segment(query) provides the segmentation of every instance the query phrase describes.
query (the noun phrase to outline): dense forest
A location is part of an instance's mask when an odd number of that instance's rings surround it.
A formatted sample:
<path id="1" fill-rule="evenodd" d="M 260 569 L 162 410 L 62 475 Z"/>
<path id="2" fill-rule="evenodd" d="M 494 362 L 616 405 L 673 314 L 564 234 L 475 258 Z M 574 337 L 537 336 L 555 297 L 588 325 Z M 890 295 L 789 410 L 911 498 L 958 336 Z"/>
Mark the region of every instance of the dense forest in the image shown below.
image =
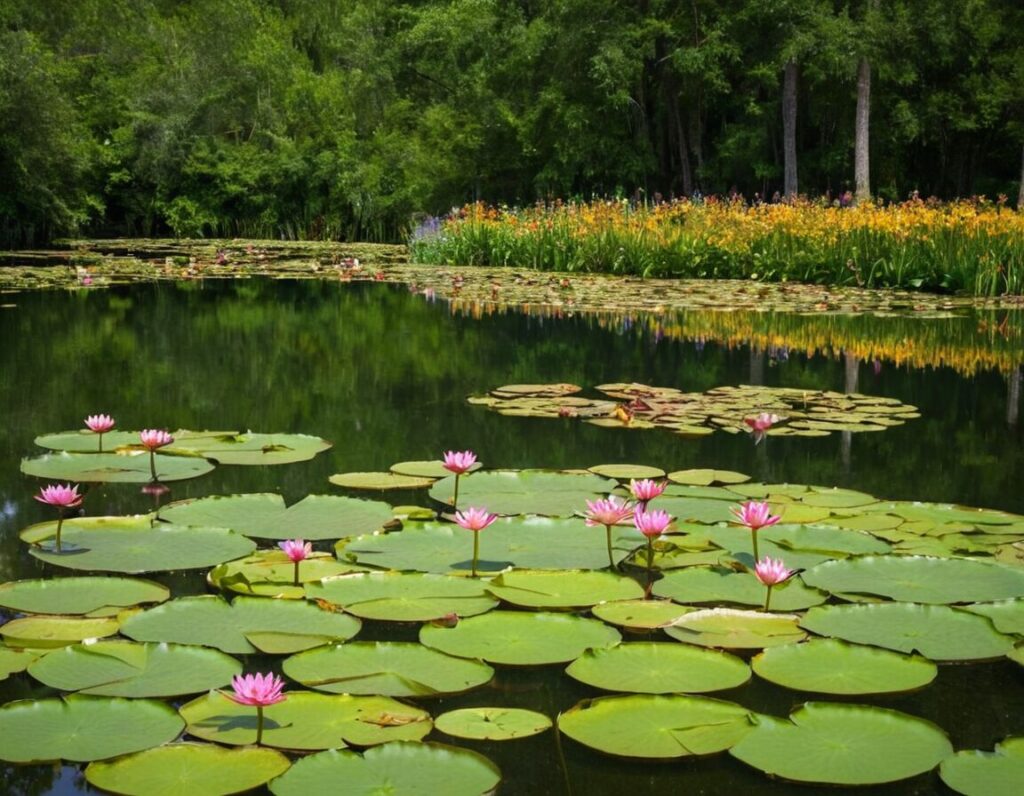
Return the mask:
<path id="1" fill-rule="evenodd" d="M 289 237 L 394 240 L 406 235 L 414 218 L 474 200 L 523 204 L 555 197 L 630 196 L 644 199 L 710 193 L 840 195 L 901 199 L 912 191 L 942 197 L 1020 193 L 1024 144 L 1024 4 L 1019 0 L 4 0 L 0 5 L 0 246 L 32 245 L 66 234 Z"/>

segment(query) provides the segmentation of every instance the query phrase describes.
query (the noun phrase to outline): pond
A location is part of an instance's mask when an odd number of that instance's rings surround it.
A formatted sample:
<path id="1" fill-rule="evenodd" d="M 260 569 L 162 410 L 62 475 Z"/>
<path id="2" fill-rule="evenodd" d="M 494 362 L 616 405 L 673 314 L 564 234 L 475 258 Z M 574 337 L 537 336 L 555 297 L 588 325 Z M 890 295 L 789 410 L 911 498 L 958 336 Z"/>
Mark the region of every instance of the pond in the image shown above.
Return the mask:
<path id="1" fill-rule="evenodd" d="M 755 482 L 837 486 L 887 499 L 954 503 L 1024 514 L 1024 433 L 1020 417 L 1021 345 L 1017 336 L 986 360 L 977 329 L 1022 328 L 1021 311 L 913 319 L 866 316 L 825 327 L 821 319 L 799 315 L 678 313 L 670 318 L 479 311 L 393 285 L 257 279 L 131 285 L 102 290 L 21 292 L 6 296 L 0 326 L 0 581 L 68 575 L 31 555 L 17 532 L 54 515 L 31 497 L 41 482 L 18 471 L 21 459 L 42 453 L 32 439 L 45 432 L 79 428 L 86 414 L 110 412 L 120 428 L 221 429 L 307 433 L 332 441 L 333 447 L 310 460 L 273 467 L 218 467 L 203 477 L 169 484 L 169 495 L 146 494 L 135 484 L 97 486 L 88 495 L 88 515 L 142 514 L 170 501 L 221 494 L 278 492 L 291 504 L 310 494 L 340 494 L 384 500 L 393 505 L 431 505 L 425 490 L 354 492 L 331 485 L 329 475 L 353 471 L 385 471 L 395 462 L 437 459 L 444 449 L 473 449 L 488 468 L 575 469 L 620 462 L 652 465 L 667 471 L 707 468 L 750 474 Z M 744 384 L 888 397 L 916 407 L 920 417 L 873 433 L 834 432 L 816 437 L 770 436 L 756 446 L 748 434 L 713 433 L 689 438 L 658 429 L 608 428 L 570 419 L 506 416 L 466 401 L 504 384 L 573 383 L 587 389 L 617 381 L 701 391 Z M 502 794 L 535 794 L 753 790 L 765 794 L 795 790 L 726 754 L 659 764 L 608 757 L 552 731 L 509 742 L 459 740 L 434 731 L 428 739 L 482 752 L 502 770 Z M 933 722 L 947 732 L 954 749 L 988 749 L 1009 736 L 1024 734 L 1024 692 L 1021 665 L 1003 658 L 941 667 L 933 683 L 922 689 L 887 696 L 817 697 L 828 701 L 889 707 Z M 554 718 L 582 700 L 606 693 L 566 676 L 563 664 L 532 667 L 498 667 L 491 683 L 458 695 L 409 700 L 436 716 L 454 708 L 497 705 L 528 708 Z M 0 766 L 9 793 L 89 793 L 78 766 Z M 746 684 L 710 694 L 760 713 L 784 717 L 815 695 L 781 688 L 755 675 Z M 60 694 L 21 672 L 0 680 L 0 703 Z M 208 593 L 204 570 L 150 575 L 178 597 Z M 419 626 L 366 620 L 357 639 L 415 641 Z M 934 770 L 897 783 L 863 789 L 875 793 L 932 793 L 945 789 Z M 280 670 L 281 657 L 253 655 L 244 658 L 245 671 Z M 979 356 L 956 358 L 973 344 Z"/>

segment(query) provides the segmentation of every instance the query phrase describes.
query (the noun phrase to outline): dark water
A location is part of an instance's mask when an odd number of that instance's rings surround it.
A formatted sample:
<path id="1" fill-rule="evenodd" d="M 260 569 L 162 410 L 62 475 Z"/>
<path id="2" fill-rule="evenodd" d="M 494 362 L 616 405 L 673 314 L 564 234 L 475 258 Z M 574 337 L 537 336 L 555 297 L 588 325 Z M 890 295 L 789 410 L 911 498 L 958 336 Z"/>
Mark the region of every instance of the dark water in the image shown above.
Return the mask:
<path id="1" fill-rule="evenodd" d="M 842 485 L 890 498 L 946 501 L 1024 512 L 1024 437 L 1018 420 L 1020 372 L 983 371 L 968 377 L 946 368 L 915 369 L 839 356 L 769 355 L 749 348 L 662 338 L 646 324 L 597 325 L 585 318 L 544 319 L 511 313 L 472 319 L 394 286 L 248 281 L 139 286 L 101 291 L 26 293 L 3 298 L 16 306 L 0 312 L 0 580 L 61 575 L 29 556 L 15 535 L 21 527 L 50 517 L 31 497 L 38 484 L 18 472 L 19 459 L 38 452 L 31 442 L 38 433 L 79 427 L 86 413 L 110 412 L 124 429 L 151 427 L 306 432 L 331 439 L 335 447 L 310 462 L 271 468 L 221 467 L 202 479 L 173 485 L 173 499 L 229 492 L 281 491 L 290 502 L 312 492 L 338 492 L 326 479 L 336 471 L 385 469 L 396 461 L 435 458 L 444 448 L 472 448 L 491 467 L 582 467 L 609 462 L 648 463 L 668 469 L 711 467 L 746 471 L 759 480 Z M 748 438 L 717 434 L 692 441 L 664 432 L 603 429 L 577 422 L 504 417 L 464 403 L 465 396 L 504 383 L 557 381 L 589 386 L 611 381 L 635 381 L 694 390 L 745 383 L 857 391 L 894 397 L 920 407 L 922 418 L 884 432 L 810 439 L 772 438 L 755 450 Z M 503 794 L 722 793 L 742 790 L 765 794 L 817 790 L 774 782 L 727 756 L 664 765 L 611 760 L 551 733 L 503 744 L 454 741 L 490 756 L 504 770 Z M 939 723 L 957 748 L 987 748 L 1008 735 L 1024 734 L 1024 672 L 1008 662 L 944 667 L 934 685 L 918 693 L 871 700 Z M 524 706 L 554 715 L 597 691 L 561 675 L 561 666 L 530 669 L 500 669 L 492 685 L 462 696 L 422 701 L 434 715 L 454 707 L 495 704 Z M 0 794 L 66 793 L 90 790 L 73 767 L 0 767 Z M 805 699 L 755 679 L 739 689 L 714 695 L 782 716 Z M 89 514 L 143 513 L 153 504 L 135 485 L 97 489 L 89 498 Z M 21 673 L 0 683 L 0 702 L 53 695 Z M 905 794 L 945 792 L 935 773 L 872 792 Z M 366 622 L 361 638 L 415 638 L 415 629 Z M 204 591 L 201 575 L 159 577 L 179 594 Z M 388 493 L 395 504 L 427 500 L 422 493 Z"/>

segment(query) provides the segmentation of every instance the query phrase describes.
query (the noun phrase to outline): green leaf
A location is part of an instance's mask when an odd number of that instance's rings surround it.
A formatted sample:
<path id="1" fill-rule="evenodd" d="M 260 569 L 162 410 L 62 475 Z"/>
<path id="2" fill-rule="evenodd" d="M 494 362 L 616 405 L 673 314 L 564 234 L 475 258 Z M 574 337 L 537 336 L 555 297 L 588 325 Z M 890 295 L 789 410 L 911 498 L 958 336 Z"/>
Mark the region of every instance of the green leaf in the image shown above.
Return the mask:
<path id="1" fill-rule="evenodd" d="M 437 460 L 429 461 L 411 461 L 398 463 L 391 466 L 390 471 L 398 475 L 411 476 L 420 478 L 439 479 L 452 475 L 451 471 L 445 468 L 443 461 Z M 473 473 L 482 467 L 482 462 L 476 462 L 470 468 L 468 472 Z"/>
<path id="2" fill-rule="evenodd" d="M 401 475 L 390 472 L 348 472 L 332 475 L 328 479 L 332 484 L 349 489 L 380 490 L 405 489 L 417 489 L 427 487 L 434 483 L 434 479 L 415 476 Z"/>
<path id="3" fill-rule="evenodd" d="M 295 565 L 281 549 L 258 550 L 251 555 L 219 565 L 208 573 L 207 580 L 214 588 L 244 595 L 286 599 L 302 599 L 305 595 L 305 584 L 340 575 L 362 570 L 363 568 L 338 562 L 330 553 L 314 552 L 299 564 L 299 585 L 294 584 Z"/>
<path id="4" fill-rule="evenodd" d="M 722 568 L 691 567 L 670 572 L 654 584 L 653 593 L 658 596 L 670 598 L 681 603 L 731 603 L 743 605 L 764 605 L 767 588 L 750 572 L 738 572 Z M 798 610 L 823 603 L 827 598 L 826 594 L 806 587 L 797 575 L 772 589 L 771 607 L 777 610 L 787 611 Z"/>
<path id="5" fill-rule="evenodd" d="M 43 616 L 28 616 L 12 620 L 0 626 L 0 631 L 9 646 L 42 649 L 62 647 L 87 639 L 98 638 L 116 634 L 120 626 L 116 617 L 104 617 L 90 618 L 74 616 L 45 615 Z"/>
<path id="6" fill-rule="evenodd" d="M 487 591 L 505 602 L 518 606 L 532 608 L 587 608 L 602 602 L 643 598 L 644 590 L 633 578 L 608 572 L 569 570 L 548 571 L 540 570 L 510 570 L 501 573 L 486 584 Z"/>
<path id="7" fill-rule="evenodd" d="M 663 469 L 646 465 L 626 464 L 602 464 L 588 468 L 590 472 L 600 476 L 619 480 L 646 479 L 657 479 L 664 478 L 666 474 Z"/>
<path id="8" fill-rule="evenodd" d="M 49 614 L 84 614 L 110 607 L 126 607 L 147 603 L 160 603 L 168 599 L 170 592 L 166 586 L 148 580 L 118 577 L 69 577 L 63 578 L 15 581 L 0 585 L 0 606 L 16 611 Z"/>
<path id="9" fill-rule="evenodd" d="M 88 454 L 59 452 L 21 461 L 21 470 L 24 474 L 53 480 L 83 482 L 118 483 L 147 483 L 152 480 L 150 453 L 143 451 L 131 451 L 123 454 L 117 453 Z M 211 472 L 216 465 L 202 458 L 156 454 L 155 467 L 158 478 L 162 483 L 195 478 Z"/>
<path id="10" fill-rule="evenodd" d="M 963 606 L 963 610 L 988 617 L 999 632 L 1009 634 L 1024 635 L 1024 600 L 1007 600 L 991 603 L 981 603 Z"/>
<path id="11" fill-rule="evenodd" d="M 691 469 L 672 472 L 668 474 L 668 479 L 678 484 L 697 486 L 710 486 L 714 484 L 740 484 L 750 480 L 750 476 L 733 471 L 706 469 Z"/>
<path id="12" fill-rule="evenodd" d="M 480 507 L 501 515 L 533 514 L 551 516 L 570 516 L 575 512 L 585 510 L 587 500 L 594 500 L 599 495 L 608 493 L 618 485 L 616 481 L 591 474 L 570 473 L 540 470 L 516 470 L 512 471 L 488 471 L 462 477 L 459 482 L 459 508 Z M 455 476 L 450 476 L 437 482 L 431 487 L 430 496 L 441 503 L 451 504 L 454 493 Z"/>
<path id="13" fill-rule="evenodd" d="M 945 784 L 957 792 L 969 796 L 1016 796 L 1024 791 L 1024 738 L 1017 737 L 1007 739 L 997 745 L 993 753 L 974 750 L 958 752 L 942 761 L 940 768 L 940 776 Z"/>
<path id="14" fill-rule="evenodd" d="M 29 649 L 13 649 L 0 644 L 0 682 L 12 674 L 18 673 L 25 670 L 38 657 L 40 653 Z"/>
<path id="15" fill-rule="evenodd" d="M 439 715 L 434 723 L 437 729 L 451 736 L 473 740 L 502 741 L 528 737 L 539 734 L 552 726 L 551 720 L 543 714 L 520 708 L 494 707 L 478 707 L 454 710 Z"/>
<path id="16" fill-rule="evenodd" d="M 570 664 L 565 672 L 575 679 L 602 690 L 653 694 L 674 693 L 700 693 L 734 688 L 748 681 L 750 677 L 750 668 L 740 659 L 730 654 L 684 645 L 661 642 L 631 642 L 609 649 L 589 650 Z"/>
<path id="17" fill-rule="evenodd" d="M 697 610 L 696 608 L 678 605 L 670 601 L 642 599 L 610 602 L 595 605 L 591 611 L 594 616 L 608 623 L 632 629 L 653 629 L 671 624 L 685 614 Z"/>
<path id="18" fill-rule="evenodd" d="M 463 617 L 484 613 L 497 606 L 499 601 L 488 595 L 483 582 L 473 579 L 420 573 L 375 572 L 353 574 L 330 578 L 306 586 L 306 596 L 312 600 L 323 600 L 343 607 L 348 613 L 367 619 L 411 622 L 437 619 L 453 613 Z"/>
<path id="19" fill-rule="evenodd" d="M 300 434 L 177 431 L 174 435 L 176 440 L 167 450 L 177 453 L 205 457 L 224 465 L 238 465 L 257 466 L 286 464 L 311 460 L 318 454 L 330 448 L 332 444 L 318 437 Z"/>
<path id="20" fill-rule="evenodd" d="M 717 608 L 691 612 L 681 617 L 671 626 L 665 628 L 666 633 L 677 640 L 688 644 L 727 649 L 760 649 L 798 642 L 806 638 L 806 633 L 799 628 L 797 616 Z"/>

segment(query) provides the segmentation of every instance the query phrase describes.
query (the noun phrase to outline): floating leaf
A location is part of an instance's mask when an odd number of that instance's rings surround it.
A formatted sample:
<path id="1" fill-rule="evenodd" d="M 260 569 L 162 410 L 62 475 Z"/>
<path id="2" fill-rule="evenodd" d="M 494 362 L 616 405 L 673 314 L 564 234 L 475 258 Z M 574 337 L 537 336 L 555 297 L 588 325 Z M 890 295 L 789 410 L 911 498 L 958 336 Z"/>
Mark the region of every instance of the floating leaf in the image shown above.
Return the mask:
<path id="1" fill-rule="evenodd" d="M 434 483 L 434 479 L 407 475 L 401 475 L 391 472 L 348 472 L 330 476 L 329 481 L 338 486 L 351 489 L 378 490 L 407 489 L 415 489 L 427 487 Z"/>
<path id="2" fill-rule="evenodd" d="M 52 433 L 37 436 L 34 441 L 36 445 L 50 450 L 83 453 L 95 453 L 100 452 L 100 435 L 86 429 Z M 117 448 L 140 444 L 139 431 L 122 431 L 114 430 L 102 434 L 102 447 L 108 452 L 112 452 Z"/>
<path id="3" fill-rule="evenodd" d="M 176 738 L 185 725 L 173 708 L 161 702 L 150 700 L 134 700 L 71 695 L 63 699 L 26 700 L 9 703 L 0 707 L 0 759 L 18 763 L 29 763 L 62 760 L 81 762 L 104 759 L 161 745 Z"/>
<path id="4" fill-rule="evenodd" d="M 466 691 L 489 682 L 493 675 L 493 668 L 479 661 L 454 657 L 416 643 L 404 642 L 355 642 L 349 644 L 313 650 L 295 655 L 284 661 L 283 669 L 288 676 L 304 685 L 332 693 L 371 694 L 399 697 L 425 696 Z"/>
<path id="5" fill-rule="evenodd" d="M 670 601 L 641 599 L 610 602 L 595 605 L 592 609 L 593 615 L 606 622 L 631 629 L 655 629 L 672 623 L 680 617 L 697 609 L 679 605 Z"/>
<path id="6" fill-rule="evenodd" d="M 122 633 L 138 641 L 168 642 L 209 646 L 229 653 L 250 654 L 260 650 L 271 653 L 289 653 L 351 638 L 361 629 L 359 620 L 345 614 L 322 610 L 313 604 L 303 602 L 240 597 L 229 603 L 219 597 L 205 595 L 179 598 L 147 611 L 128 617 L 122 625 Z"/>
<path id="7" fill-rule="evenodd" d="M 706 469 L 691 469 L 669 472 L 668 479 L 678 484 L 697 486 L 710 486 L 714 484 L 740 484 L 750 480 L 750 476 L 733 471 Z"/>
<path id="8" fill-rule="evenodd" d="M 567 516 L 586 508 L 586 500 L 594 500 L 597 495 L 608 493 L 617 486 L 617 482 L 591 473 L 586 474 L 539 470 L 519 470 L 515 471 L 487 471 L 460 479 L 459 507 L 482 507 L 492 512 L 504 515 L 535 514 L 550 516 Z M 441 503 L 451 503 L 454 493 L 454 476 L 436 482 L 431 488 L 429 496 Z"/>
<path id="9" fill-rule="evenodd" d="M 666 474 L 663 469 L 646 465 L 626 464 L 602 464 L 588 468 L 590 472 L 603 477 L 621 480 L 642 479 L 657 479 L 664 478 Z"/>
<path id="10" fill-rule="evenodd" d="M 999 632 L 1009 634 L 1024 635 L 1024 600 L 1007 600 L 991 603 L 985 603 L 963 606 L 965 610 L 988 617 Z"/>
<path id="11" fill-rule="evenodd" d="M 420 631 L 420 641 L 427 646 L 452 655 L 508 665 L 536 665 L 567 662 L 578 657 L 588 649 L 610 647 L 620 642 L 621 636 L 616 630 L 598 621 L 564 614 L 494 611 L 490 613 L 460 621 L 455 627 L 424 626 Z"/>
<path id="12" fill-rule="evenodd" d="M 152 479 L 149 453 L 144 451 L 131 451 L 124 453 L 100 453 L 92 454 L 59 452 L 21 461 L 21 471 L 27 475 L 62 481 L 114 483 L 149 483 Z M 160 482 L 170 482 L 198 477 L 206 474 L 214 469 L 214 463 L 202 458 L 156 454 L 155 467 Z"/>
<path id="13" fill-rule="evenodd" d="M 502 741 L 528 737 L 539 734 L 552 726 L 551 720 L 543 714 L 520 708 L 490 707 L 477 707 L 460 709 L 447 712 L 437 717 L 434 724 L 438 730 L 456 737 L 474 740 Z"/>
<path id="14" fill-rule="evenodd" d="M 340 606 L 353 615 L 368 619 L 412 622 L 433 620 L 451 614 L 466 617 L 486 612 L 497 606 L 498 602 L 488 594 L 483 583 L 478 580 L 430 574 L 390 572 L 372 572 L 329 578 L 306 586 L 306 594 L 309 599 L 326 601 Z"/>
<path id="15" fill-rule="evenodd" d="M 168 599 L 170 593 L 166 586 L 148 580 L 118 577 L 69 577 L 65 578 L 15 581 L 0 585 L 0 606 L 16 611 L 49 614 L 85 614 L 109 607 L 126 607 L 147 603 L 159 603 Z"/>
<path id="16" fill-rule="evenodd" d="M 437 460 L 430 461 L 413 461 L 397 463 L 391 466 L 391 472 L 400 475 L 422 478 L 439 479 L 452 475 L 451 471 L 445 468 L 443 461 Z M 482 462 L 475 462 L 467 471 L 471 473 L 479 470 L 482 466 Z"/>
<path id="17" fill-rule="evenodd" d="M 308 796 L 314 794 L 335 792 L 342 782 L 346 796 L 379 796 L 384 793 L 405 794 L 444 794 L 448 796 L 483 796 L 494 791 L 501 779 L 500 772 L 492 762 L 475 752 L 434 743 L 426 744 L 398 742 L 368 749 L 361 755 L 348 751 L 330 750 L 305 757 L 296 762 L 289 771 L 271 783 L 270 790 L 276 796 Z"/>
<path id="18" fill-rule="evenodd" d="M 486 587 L 490 593 L 504 601 L 517 606 L 536 608 L 579 608 L 590 607 L 602 602 L 642 598 L 645 590 L 632 578 L 608 572 L 569 570 L 548 571 L 540 570 L 509 570 L 501 573 L 489 581 Z"/>
<path id="19" fill-rule="evenodd" d="M 127 796 L 225 796 L 256 788 L 288 770 L 291 762 L 281 753 L 270 749 L 252 748 L 231 750 L 207 744 L 179 743 L 132 754 L 109 762 L 92 762 L 85 770 L 86 780 L 95 787 Z"/>
<path id="20" fill-rule="evenodd" d="M 314 552 L 299 564 L 299 585 L 294 584 L 295 565 L 281 549 L 259 550 L 249 556 L 219 565 L 208 572 L 207 581 L 215 588 L 245 595 L 287 599 L 302 599 L 305 595 L 304 584 L 339 575 L 359 571 L 364 568 L 341 563 L 328 553 Z"/>
<path id="21" fill-rule="evenodd" d="M 859 605 L 821 606 L 813 608 L 801 619 L 801 626 L 819 635 L 834 637 L 861 644 L 868 644 L 907 653 L 916 652 L 934 661 L 979 660 L 1004 656 L 1012 649 L 1013 644 L 1010 638 L 997 632 L 987 618 L 944 606 L 901 603 L 880 603 Z"/>
<path id="22" fill-rule="evenodd" d="M 658 596 L 670 598 L 681 603 L 719 603 L 723 602 L 755 606 L 764 604 L 767 588 L 750 572 L 738 572 L 722 568 L 691 567 L 670 572 L 654 584 L 653 593 Z M 823 603 L 827 597 L 824 593 L 806 587 L 797 575 L 772 589 L 771 606 L 777 610 L 788 611 L 799 610 Z"/>
<path id="23" fill-rule="evenodd" d="M 677 644 L 658 642 L 634 642 L 607 649 L 589 650 L 570 664 L 565 672 L 575 679 L 603 690 L 654 694 L 673 693 L 699 693 L 734 688 L 748 681 L 750 677 L 750 668 L 740 659 L 730 654 Z"/>
<path id="24" fill-rule="evenodd" d="M 671 626 L 665 628 L 668 635 L 682 642 L 702 646 L 729 649 L 759 649 L 798 642 L 806 638 L 806 633 L 799 628 L 797 616 L 717 608 L 692 612 L 681 617 Z"/>
<path id="25" fill-rule="evenodd" d="M 575 394 L 583 389 L 575 384 L 561 383 L 553 384 L 510 384 L 494 388 L 490 394 L 499 397 L 558 397 Z"/>
<path id="26" fill-rule="evenodd" d="M 727 750 L 752 730 L 752 713 L 738 704 L 704 697 L 688 696 L 633 695 L 622 697 L 605 697 L 581 702 L 558 717 L 558 729 L 572 739 L 586 746 L 611 755 L 648 759 L 670 759 L 711 754 Z"/>
<path id="27" fill-rule="evenodd" d="M 763 716 L 758 718 L 756 727 L 731 749 L 731 754 L 740 760 L 771 775 L 794 781 L 844 785 L 870 785 L 898 781 L 931 770 L 953 751 L 946 734 L 932 723 L 897 711 L 877 707 L 811 702 L 798 709 L 786 720 Z"/>
<path id="28" fill-rule="evenodd" d="M 40 653 L 32 650 L 20 649 L 13 649 L 0 644 L 0 682 L 12 674 L 18 673 L 25 670 L 38 656 Z"/>
<path id="29" fill-rule="evenodd" d="M 382 696 L 331 695 L 311 692 L 285 690 L 286 700 L 265 708 L 263 744 L 278 748 L 303 751 L 342 748 L 349 744 L 364 747 L 400 740 L 418 741 L 430 732 L 432 725 L 428 712 Z M 253 707 L 238 704 L 220 692 L 211 692 L 181 706 L 180 712 L 186 723 L 188 734 L 213 742 L 231 745 L 246 745 L 256 742 L 257 716 Z"/>
<path id="30" fill-rule="evenodd" d="M 883 649 L 851 644 L 833 639 L 815 639 L 807 642 L 771 648 L 754 657 L 751 664 L 758 676 L 782 686 L 798 690 L 829 694 L 850 695 L 893 693 L 913 690 L 929 684 L 937 674 L 937 666 L 923 657 L 904 655 Z"/>
<path id="31" fill-rule="evenodd" d="M 175 441 L 167 450 L 179 453 L 205 457 L 224 465 L 243 465 L 252 466 L 285 464 L 311 460 L 319 453 L 330 448 L 332 444 L 318 437 L 301 434 L 273 434 L 246 432 L 212 432 L 178 431 L 174 433 Z"/>
<path id="32" fill-rule="evenodd" d="M 15 647 L 29 647 L 39 649 L 55 648 L 69 645 L 86 639 L 103 637 L 117 634 L 119 627 L 118 619 L 111 617 L 86 618 L 74 616 L 45 615 L 47 616 L 28 616 L 12 620 L 0 626 L 0 635 L 4 635 L 7 645 Z"/>
<path id="33" fill-rule="evenodd" d="M 993 753 L 974 750 L 958 752 L 942 761 L 940 768 L 940 776 L 944 783 L 956 792 L 970 796 L 1016 796 L 1024 791 L 1024 738 L 1007 738 L 996 746 Z"/>
<path id="34" fill-rule="evenodd" d="M 161 519 L 175 524 L 227 528 L 250 537 L 280 540 L 300 537 L 307 541 L 332 540 L 376 531 L 393 519 L 391 507 L 385 503 L 338 496 L 311 495 L 287 508 L 282 496 L 270 492 L 201 498 L 173 503 L 161 509 L 159 515 Z"/>

